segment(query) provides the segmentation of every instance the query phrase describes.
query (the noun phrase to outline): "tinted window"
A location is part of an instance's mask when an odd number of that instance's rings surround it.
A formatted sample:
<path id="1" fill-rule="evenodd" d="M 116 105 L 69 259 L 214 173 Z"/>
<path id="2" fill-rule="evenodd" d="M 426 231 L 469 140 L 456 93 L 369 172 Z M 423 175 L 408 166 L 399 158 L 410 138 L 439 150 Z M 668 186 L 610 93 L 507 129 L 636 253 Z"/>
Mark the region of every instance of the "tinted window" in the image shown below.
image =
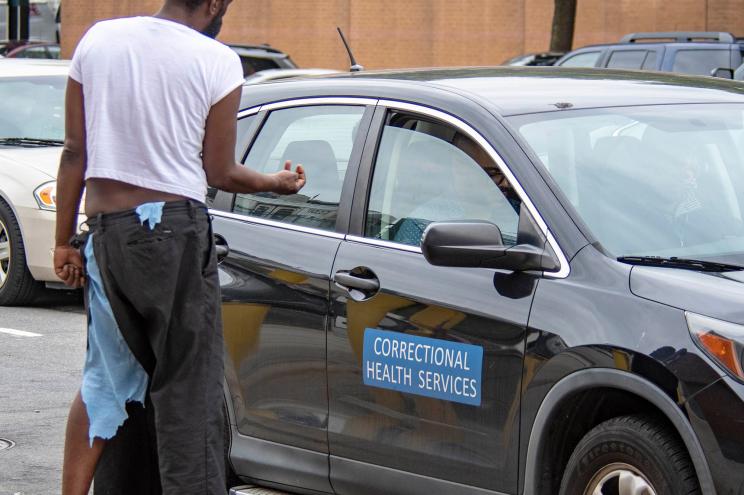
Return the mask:
<path id="1" fill-rule="evenodd" d="M 730 58 L 730 50 L 725 49 L 719 50 L 681 50 L 676 53 L 673 68 L 673 72 L 701 75 L 710 75 L 712 71 L 718 68 L 730 68 L 731 63 Z"/>
<path id="2" fill-rule="evenodd" d="M 279 66 L 273 59 L 264 59 L 251 57 L 241 56 L 241 63 L 243 68 L 244 78 L 259 71 L 279 68 Z"/>
<path id="3" fill-rule="evenodd" d="M 247 151 L 250 141 L 253 136 L 252 129 L 256 119 L 256 115 L 252 115 L 238 120 L 237 125 L 237 141 L 235 153 L 235 161 L 242 163 Z"/>
<path id="4" fill-rule="evenodd" d="M 49 58 L 54 59 L 60 59 L 61 55 L 60 54 L 61 50 L 59 46 L 47 46 L 48 54 L 49 54 Z"/>
<path id="5" fill-rule="evenodd" d="M 422 234 L 429 223 L 437 221 L 468 220 L 485 220 L 496 224 L 501 229 L 505 245 L 514 245 L 516 240 L 521 202 L 489 155 L 468 137 L 448 125 L 405 114 L 393 113 L 388 117 L 378 151 L 373 177 L 365 230 L 366 237 L 416 246 L 420 245 Z"/>
<path id="6" fill-rule="evenodd" d="M 647 54 L 647 51 L 643 50 L 625 50 L 623 51 L 616 51 L 612 53 L 607 66 L 608 68 L 625 69 L 641 69 Z"/>
<path id="7" fill-rule="evenodd" d="M 307 184 L 298 195 L 280 196 L 273 193 L 237 194 L 234 208 L 235 212 L 257 217 L 326 230 L 334 230 L 343 182 L 359 124 L 365 109 L 360 106 L 312 106 L 273 111 L 267 118 L 246 158 L 245 165 L 263 173 L 273 173 L 282 169 L 285 161 L 291 160 L 294 166 L 301 163 L 306 170 Z"/>
<path id="8" fill-rule="evenodd" d="M 649 51 L 643 64 L 642 69 L 645 70 L 657 70 L 657 51 Z"/>
<path id="9" fill-rule="evenodd" d="M 13 56 L 16 58 L 26 58 L 47 59 L 48 57 L 46 47 L 42 46 L 32 47 L 26 48 L 18 52 Z"/>
<path id="10" fill-rule="evenodd" d="M 586 52 L 575 55 L 563 61 L 559 66 L 568 67 L 595 67 L 598 60 L 601 54 L 598 50 L 597 52 Z"/>

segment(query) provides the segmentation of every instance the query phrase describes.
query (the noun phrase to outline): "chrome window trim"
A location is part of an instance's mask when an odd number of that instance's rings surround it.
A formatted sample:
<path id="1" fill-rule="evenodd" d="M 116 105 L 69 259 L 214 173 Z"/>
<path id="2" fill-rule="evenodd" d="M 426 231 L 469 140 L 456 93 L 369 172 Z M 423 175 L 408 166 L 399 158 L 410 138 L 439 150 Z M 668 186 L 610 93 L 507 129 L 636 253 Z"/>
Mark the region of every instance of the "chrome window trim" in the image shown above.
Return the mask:
<path id="1" fill-rule="evenodd" d="M 389 248 L 404 251 L 421 254 L 423 253 L 420 247 L 402 244 L 378 239 L 374 239 L 351 235 L 347 235 L 346 238 L 347 241 L 381 247 Z"/>
<path id="2" fill-rule="evenodd" d="M 259 107 L 255 107 L 240 111 L 237 115 L 237 119 L 239 120 L 246 117 L 258 114 L 260 111 L 260 105 Z"/>
<path id="3" fill-rule="evenodd" d="M 570 273 L 570 267 L 568 259 L 535 206 L 504 160 L 483 136 L 468 124 L 450 114 L 421 105 L 391 100 L 379 100 L 378 106 L 425 115 L 444 121 L 462 131 L 482 147 L 500 168 L 505 175 L 532 216 L 553 250 L 559 258 L 560 268 L 557 272 L 543 272 L 546 277 L 565 279 Z M 370 239 L 361 239 L 354 237 L 354 240 L 371 244 L 379 245 L 378 240 Z M 385 242 L 386 245 L 391 244 L 399 249 L 408 250 L 406 246 L 401 249 L 400 244 Z"/>
<path id="4" fill-rule="evenodd" d="M 319 97 L 317 98 L 304 98 L 277 102 L 263 105 L 259 107 L 259 111 L 271 111 L 285 108 L 311 106 L 334 105 L 367 106 L 376 106 L 379 100 L 370 98 L 354 97 Z"/>
<path id="5" fill-rule="evenodd" d="M 217 210 L 209 209 L 209 214 L 213 216 L 240 221 L 257 225 L 280 228 L 286 230 L 304 233 L 342 240 L 345 236 L 339 233 L 292 224 L 266 219 Z"/>

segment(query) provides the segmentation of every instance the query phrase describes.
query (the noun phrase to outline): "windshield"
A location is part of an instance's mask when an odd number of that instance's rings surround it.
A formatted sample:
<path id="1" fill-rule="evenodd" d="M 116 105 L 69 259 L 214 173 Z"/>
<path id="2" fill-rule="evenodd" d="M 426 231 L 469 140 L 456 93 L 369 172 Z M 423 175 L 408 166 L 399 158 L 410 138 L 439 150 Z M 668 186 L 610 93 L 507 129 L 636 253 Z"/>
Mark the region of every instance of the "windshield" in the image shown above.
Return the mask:
<path id="1" fill-rule="evenodd" d="M 693 104 L 578 110 L 518 116 L 510 118 L 604 248 L 615 256 L 653 256 L 724 260 L 734 255 L 740 260 L 744 248 L 744 104 Z"/>
<path id="2" fill-rule="evenodd" d="M 18 77 L 0 78 L 0 126 L 0 139 L 17 138 L 27 138 L 39 140 L 64 140 L 64 104 L 66 81 L 66 76 L 45 76 L 43 77 Z"/>

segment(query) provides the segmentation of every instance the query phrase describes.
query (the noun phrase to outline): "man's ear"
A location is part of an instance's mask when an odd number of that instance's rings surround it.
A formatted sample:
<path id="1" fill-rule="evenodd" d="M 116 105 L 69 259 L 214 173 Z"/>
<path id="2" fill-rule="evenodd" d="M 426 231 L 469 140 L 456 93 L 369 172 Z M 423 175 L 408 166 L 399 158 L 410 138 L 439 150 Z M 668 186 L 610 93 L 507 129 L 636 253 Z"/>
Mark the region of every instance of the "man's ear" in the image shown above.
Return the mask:
<path id="1" fill-rule="evenodd" d="M 223 8 L 224 0 L 207 0 L 207 12 L 210 17 L 216 16 Z"/>

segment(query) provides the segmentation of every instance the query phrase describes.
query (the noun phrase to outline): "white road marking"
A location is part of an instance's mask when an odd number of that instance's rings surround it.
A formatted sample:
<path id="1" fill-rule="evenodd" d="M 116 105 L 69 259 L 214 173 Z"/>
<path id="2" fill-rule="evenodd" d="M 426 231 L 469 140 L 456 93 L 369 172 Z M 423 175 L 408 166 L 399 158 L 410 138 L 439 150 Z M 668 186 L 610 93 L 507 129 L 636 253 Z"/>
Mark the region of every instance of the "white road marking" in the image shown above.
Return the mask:
<path id="1" fill-rule="evenodd" d="M 18 330 L 5 328 L 0 328 L 0 333 L 4 333 L 16 336 L 23 337 L 41 337 L 42 335 L 36 333 Z"/>

